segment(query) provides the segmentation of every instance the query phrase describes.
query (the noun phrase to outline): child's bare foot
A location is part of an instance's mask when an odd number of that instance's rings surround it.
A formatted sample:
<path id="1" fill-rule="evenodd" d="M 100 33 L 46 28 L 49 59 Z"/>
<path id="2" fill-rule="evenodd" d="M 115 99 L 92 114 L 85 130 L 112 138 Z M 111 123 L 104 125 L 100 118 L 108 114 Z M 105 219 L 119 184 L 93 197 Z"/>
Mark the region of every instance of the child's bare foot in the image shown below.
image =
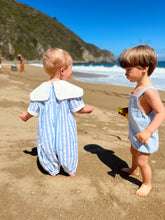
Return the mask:
<path id="1" fill-rule="evenodd" d="M 71 178 L 75 177 L 75 173 L 73 174 L 70 175 Z"/>
<path id="2" fill-rule="evenodd" d="M 122 168 L 121 171 L 127 173 L 131 175 L 138 176 L 139 176 L 139 172 L 132 172 L 132 169 L 128 167 L 124 168 Z"/>
<path id="3" fill-rule="evenodd" d="M 152 188 L 149 184 L 149 186 L 144 184 L 142 184 L 140 188 L 134 193 L 139 196 L 144 197 L 148 195 Z"/>
<path id="4" fill-rule="evenodd" d="M 51 175 L 51 177 L 56 177 L 56 175 Z"/>

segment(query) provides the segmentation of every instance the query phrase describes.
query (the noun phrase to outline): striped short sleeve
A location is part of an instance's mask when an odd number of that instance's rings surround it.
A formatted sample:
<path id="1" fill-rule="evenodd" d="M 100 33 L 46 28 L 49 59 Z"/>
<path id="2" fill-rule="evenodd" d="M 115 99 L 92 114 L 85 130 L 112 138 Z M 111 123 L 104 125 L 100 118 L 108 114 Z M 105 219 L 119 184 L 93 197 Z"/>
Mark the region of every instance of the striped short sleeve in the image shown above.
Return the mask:
<path id="1" fill-rule="evenodd" d="M 28 111 L 28 113 L 34 116 L 38 116 L 39 112 L 39 107 L 38 102 L 31 101 L 27 111 Z"/>
<path id="2" fill-rule="evenodd" d="M 69 105 L 71 110 L 73 113 L 79 111 L 80 110 L 85 106 L 83 101 L 81 97 L 79 98 L 69 99 L 68 102 L 69 100 Z"/>

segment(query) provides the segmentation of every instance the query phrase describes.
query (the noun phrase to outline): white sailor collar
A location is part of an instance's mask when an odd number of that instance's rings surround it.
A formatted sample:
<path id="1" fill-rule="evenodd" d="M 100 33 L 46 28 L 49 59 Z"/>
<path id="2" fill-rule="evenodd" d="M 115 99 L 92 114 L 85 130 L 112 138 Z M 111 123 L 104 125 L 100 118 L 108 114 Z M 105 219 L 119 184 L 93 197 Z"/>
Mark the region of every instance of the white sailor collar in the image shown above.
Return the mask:
<path id="1" fill-rule="evenodd" d="M 44 82 L 30 93 L 30 100 L 33 101 L 44 101 L 48 100 L 49 96 L 50 87 L 53 85 L 54 87 L 55 94 L 58 100 L 63 100 L 67 99 L 78 98 L 83 96 L 83 89 L 68 82 L 63 80 L 59 80 L 61 81 L 51 82 Z"/>

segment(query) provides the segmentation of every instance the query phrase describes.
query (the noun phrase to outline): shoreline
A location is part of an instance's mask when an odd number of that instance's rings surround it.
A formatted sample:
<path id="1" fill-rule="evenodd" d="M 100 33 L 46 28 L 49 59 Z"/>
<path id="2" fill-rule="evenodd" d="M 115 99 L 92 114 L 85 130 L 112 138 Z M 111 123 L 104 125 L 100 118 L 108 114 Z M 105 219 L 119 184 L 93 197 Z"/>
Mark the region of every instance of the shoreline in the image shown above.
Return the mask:
<path id="1" fill-rule="evenodd" d="M 105 78 L 109 76 L 107 75 L 95 74 L 91 73 L 87 73 L 74 71 L 72 72 L 72 76 L 81 77 L 81 78 L 84 77 L 89 78 L 87 77 L 92 78 L 96 78 L 99 77 L 97 78 L 101 77 L 105 77 Z"/>
<path id="2" fill-rule="evenodd" d="M 103 77 L 105 78 L 109 76 L 107 75 L 103 75 L 99 74 L 89 73 L 81 72 L 73 71 L 72 74 L 71 78 L 73 79 L 74 77 L 87 78 L 99 78 Z M 113 84 L 105 83 L 91 82 L 87 82 L 84 80 L 85 81 L 76 80 L 76 81 L 92 84 L 102 85 L 117 86 L 121 87 L 132 88 L 133 90 L 134 86 L 121 85 Z M 3 63 L 2 66 L 2 68 L 6 66 L 9 71 L 11 67 L 11 66 L 15 64 L 12 63 Z M 29 64 L 25 64 L 26 67 L 30 66 L 36 68 L 40 68 L 43 72 L 43 68 L 39 66 L 34 66 Z M 165 92 L 165 90 L 157 89 L 160 93 Z M 19 63 L 17 63 L 17 68 L 18 70 L 14 72 L 19 72 Z"/>

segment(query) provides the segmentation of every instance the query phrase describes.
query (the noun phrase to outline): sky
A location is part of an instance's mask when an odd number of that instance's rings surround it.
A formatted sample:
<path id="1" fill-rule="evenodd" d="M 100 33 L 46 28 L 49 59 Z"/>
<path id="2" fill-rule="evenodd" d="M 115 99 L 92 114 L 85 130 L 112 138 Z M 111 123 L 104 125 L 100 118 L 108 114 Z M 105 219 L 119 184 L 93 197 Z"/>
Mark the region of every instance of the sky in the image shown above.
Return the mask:
<path id="1" fill-rule="evenodd" d="M 156 50 L 159 60 L 165 60 L 165 0 L 101 0 L 16 0 L 30 6 L 52 17 L 54 17 L 60 22 L 72 31 L 87 43 L 93 44 L 102 49 L 110 50 L 115 56 L 117 58 L 124 49 L 128 49 L 134 46 L 142 44 L 146 44 L 152 47 Z"/>

